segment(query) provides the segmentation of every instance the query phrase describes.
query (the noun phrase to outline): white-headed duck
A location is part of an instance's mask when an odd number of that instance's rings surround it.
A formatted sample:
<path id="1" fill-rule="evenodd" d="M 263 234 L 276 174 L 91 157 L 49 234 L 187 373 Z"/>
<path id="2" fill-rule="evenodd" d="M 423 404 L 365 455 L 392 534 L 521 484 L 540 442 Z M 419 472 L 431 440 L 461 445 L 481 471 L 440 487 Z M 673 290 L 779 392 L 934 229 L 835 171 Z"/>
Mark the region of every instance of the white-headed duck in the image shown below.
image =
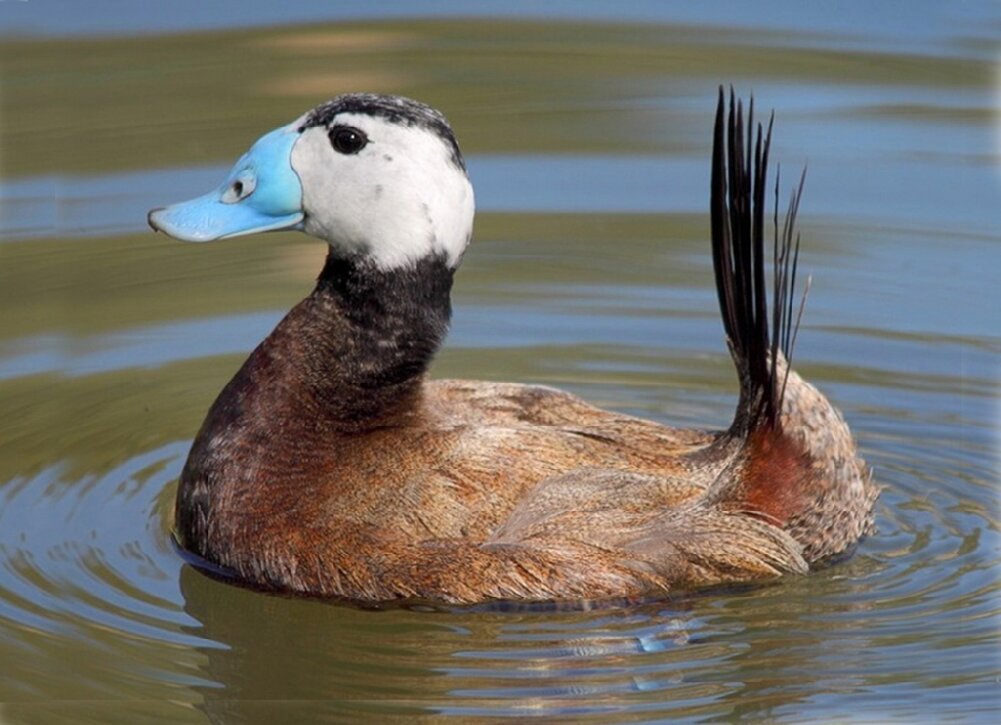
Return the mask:
<path id="1" fill-rule="evenodd" d="M 775 231 L 773 285 L 765 284 L 765 189 L 771 130 L 747 122 L 731 91 L 728 114 L 721 88 L 715 124 L 710 201 L 712 252 L 723 323 L 740 382 L 739 403 L 730 428 L 720 431 L 678 429 L 593 407 L 577 397 L 548 387 L 428 378 L 427 370 L 449 327 L 452 279 L 471 238 L 475 201 L 459 147 L 442 113 L 401 96 L 342 94 L 256 141 L 221 186 L 203 197 L 150 212 L 149 225 L 181 240 L 205 241 L 277 229 L 297 229 L 328 242 L 329 254 L 312 293 L 292 309 L 252 354 L 214 402 L 190 452 L 178 486 L 174 532 L 179 545 L 210 567 L 262 589 L 370 603 L 427 601 L 460 604 L 499 600 L 584 600 L 653 597 L 678 588 L 803 573 L 820 562 L 846 554 L 870 528 L 877 490 L 842 417 L 825 397 L 786 365 L 796 325 L 793 292 L 798 244 L 792 229 L 800 190 L 795 191 L 784 226 Z"/>

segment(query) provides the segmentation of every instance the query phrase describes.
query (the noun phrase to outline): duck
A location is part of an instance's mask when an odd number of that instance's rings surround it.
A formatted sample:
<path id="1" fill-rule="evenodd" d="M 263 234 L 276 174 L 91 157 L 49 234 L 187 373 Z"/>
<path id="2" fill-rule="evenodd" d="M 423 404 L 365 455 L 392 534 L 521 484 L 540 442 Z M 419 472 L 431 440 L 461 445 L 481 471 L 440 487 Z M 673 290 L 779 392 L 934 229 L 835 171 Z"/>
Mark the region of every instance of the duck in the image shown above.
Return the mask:
<path id="1" fill-rule="evenodd" d="M 773 121 L 754 124 L 754 107 L 720 86 L 715 114 L 709 195 L 711 251 L 724 332 L 741 387 L 733 421 L 725 430 L 683 429 L 595 407 L 575 395 L 540 385 L 430 378 L 427 371 L 449 328 L 453 279 L 473 235 L 474 194 L 454 131 L 441 111 L 406 97 L 364 93 L 341 94 L 256 140 L 217 189 L 194 199 L 150 211 L 149 227 L 183 241 L 204 242 L 275 230 L 297 230 L 328 243 L 327 257 L 312 293 L 295 306 L 253 352 L 213 403 L 191 447 L 178 482 L 172 533 L 181 554 L 210 573 L 265 591 L 377 606 L 396 603 L 584 602 L 649 600 L 683 590 L 800 575 L 849 555 L 871 529 L 878 490 L 841 413 L 789 364 L 802 309 L 794 304 L 800 238 L 794 224 L 804 181 L 794 190 L 781 229 L 776 213 L 771 244 L 765 245 L 766 189 Z"/>

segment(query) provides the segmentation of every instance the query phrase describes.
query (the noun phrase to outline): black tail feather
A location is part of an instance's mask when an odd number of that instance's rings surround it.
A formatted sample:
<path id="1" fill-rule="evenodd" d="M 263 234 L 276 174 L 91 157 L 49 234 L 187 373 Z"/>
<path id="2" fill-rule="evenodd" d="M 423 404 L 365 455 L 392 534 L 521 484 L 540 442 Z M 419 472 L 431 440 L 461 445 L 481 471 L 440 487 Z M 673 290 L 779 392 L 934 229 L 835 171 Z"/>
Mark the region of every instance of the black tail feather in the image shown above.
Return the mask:
<path id="1" fill-rule="evenodd" d="M 711 229 L 715 278 L 724 327 L 741 382 L 741 400 L 733 426 L 734 432 L 743 434 L 763 423 L 778 428 L 788 370 L 780 374 L 779 353 L 790 360 L 805 296 L 800 304 L 798 314 L 794 317 L 794 292 L 798 264 L 799 236 L 795 231 L 795 222 L 805 178 L 805 169 L 793 194 L 780 233 L 778 218 L 778 177 L 775 188 L 775 196 L 771 325 L 769 319 L 768 289 L 765 280 L 764 226 L 767 173 L 773 118 L 769 119 L 767 130 L 759 123 L 755 129 L 753 99 L 749 105 L 746 132 L 743 120 L 743 104 L 735 98 L 731 88 L 728 115 L 721 85 L 715 122 L 711 186 Z"/>

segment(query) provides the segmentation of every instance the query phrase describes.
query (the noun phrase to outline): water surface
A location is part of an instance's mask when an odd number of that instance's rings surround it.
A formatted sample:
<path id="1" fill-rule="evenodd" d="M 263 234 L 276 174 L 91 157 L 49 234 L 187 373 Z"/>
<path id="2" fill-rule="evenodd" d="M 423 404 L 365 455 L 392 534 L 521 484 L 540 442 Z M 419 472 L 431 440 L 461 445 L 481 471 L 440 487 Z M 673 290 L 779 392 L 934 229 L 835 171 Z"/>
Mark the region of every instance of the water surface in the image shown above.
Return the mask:
<path id="1" fill-rule="evenodd" d="M 888 4 L 869 14 L 860 3 L 837 15 L 781 4 L 724 17 L 708 9 L 640 2 L 616 18 L 617 4 L 590 2 L 578 17 L 567 5 L 388 4 L 378 17 L 305 4 L 292 17 L 241 7 L 241 20 L 211 10 L 190 20 L 75 10 L 43 18 L 38 3 L 0 4 L 0 225 L 0 720 L 16 722 L 265 722 L 323 718 L 559 715 L 563 719 L 985 720 L 998 715 L 998 428 L 1001 367 L 997 281 L 1001 258 L 996 48 L 1001 16 L 991 5 Z M 798 368 L 841 406 L 884 490 L 877 509 L 878 530 L 849 562 L 803 577 L 735 590 L 681 594 L 647 606 L 593 612 L 376 612 L 262 595 L 210 580 L 182 563 L 168 542 L 175 478 L 206 409 L 248 352 L 310 287 L 325 254 L 322 244 L 286 233 L 209 245 L 182 245 L 143 228 L 146 209 L 211 187 L 254 138 L 340 91 L 369 90 L 417 96 L 448 113 L 467 156 L 480 207 L 475 239 L 456 281 L 454 328 L 432 374 L 554 384 L 611 408 L 673 424 L 726 426 L 737 391 L 715 307 L 706 215 L 711 116 L 719 82 L 731 82 L 777 113 L 774 153 L 788 179 L 809 164 L 802 214 L 803 264 L 814 280 L 796 354 Z"/>

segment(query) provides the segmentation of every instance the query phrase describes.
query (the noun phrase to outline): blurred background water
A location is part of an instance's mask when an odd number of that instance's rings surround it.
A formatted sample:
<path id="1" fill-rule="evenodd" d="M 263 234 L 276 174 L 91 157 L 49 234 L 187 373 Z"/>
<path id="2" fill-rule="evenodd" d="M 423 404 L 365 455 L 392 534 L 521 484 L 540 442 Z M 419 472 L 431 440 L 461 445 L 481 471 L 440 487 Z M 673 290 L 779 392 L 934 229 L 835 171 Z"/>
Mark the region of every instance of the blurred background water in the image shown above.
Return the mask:
<path id="1" fill-rule="evenodd" d="M 1001 363 L 998 278 L 1001 269 L 999 121 L 1001 10 L 996 3 L 872 2 L 819 3 L 499 2 L 273 3 L 30 0 L 0 4 L 0 722 L 252 722 L 505 716 L 587 720 L 705 719 L 994 721 L 999 709 L 998 467 Z M 849 562 L 814 574 L 734 591 L 682 594 L 649 606 L 597 612 L 376 612 L 262 595 L 209 580 L 181 562 L 168 542 L 176 477 L 207 407 L 249 351 L 310 287 L 323 259 L 323 244 L 287 233 L 200 246 L 182 245 L 144 229 L 145 210 L 212 187 L 256 137 L 341 91 L 405 93 L 439 107 L 450 117 L 467 157 L 480 208 L 474 242 L 456 282 L 454 328 L 433 375 L 553 383 L 603 406 L 673 424 L 726 426 L 737 390 L 717 314 L 708 245 L 707 189 L 711 122 L 717 84 L 731 83 L 777 114 L 774 154 L 788 180 L 810 167 L 801 215 L 804 266 L 814 280 L 797 348 L 798 367 L 844 410 L 884 490 L 877 511 L 879 529 Z"/>

